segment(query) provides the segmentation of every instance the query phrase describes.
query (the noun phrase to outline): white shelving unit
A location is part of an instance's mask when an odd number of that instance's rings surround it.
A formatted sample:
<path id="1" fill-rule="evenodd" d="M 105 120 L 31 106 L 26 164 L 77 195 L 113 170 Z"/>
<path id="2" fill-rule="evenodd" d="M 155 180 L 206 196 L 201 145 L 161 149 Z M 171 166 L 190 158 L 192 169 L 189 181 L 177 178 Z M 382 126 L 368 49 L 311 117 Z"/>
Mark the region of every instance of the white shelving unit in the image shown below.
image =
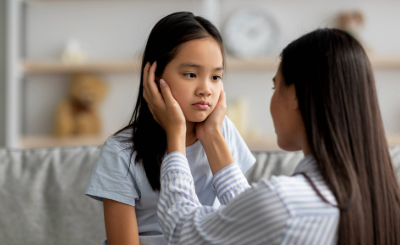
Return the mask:
<path id="1" fill-rule="evenodd" d="M 22 39 L 21 30 L 24 30 L 23 21 L 24 17 L 23 12 L 24 3 L 31 2 L 53 2 L 44 0 L 7 0 L 7 24 L 8 49 L 7 72 L 8 76 L 6 82 L 7 92 L 6 105 L 7 103 L 6 114 L 7 120 L 5 125 L 7 134 L 6 136 L 6 147 L 15 148 L 28 148 L 47 147 L 66 146 L 96 144 L 101 144 L 106 140 L 108 136 L 73 137 L 62 139 L 44 135 L 36 136 L 30 136 L 22 135 L 22 105 L 21 101 L 22 83 L 23 78 L 32 74 L 70 74 L 82 72 L 123 73 L 136 73 L 140 71 L 140 60 L 117 60 L 113 59 L 109 60 L 93 60 L 77 65 L 65 64 L 57 60 L 25 60 L 22 56 Z M 212 21 L 215 25 L 219 26 L 220 0 L 201 0 L 203 15 Z M 75 4 L 79 4 L 78 0 Z"/>
<path id="2" fill-rule="evenodd" d="M 108 136 L 76 137 L 61 139 L 50 136 L 28 136 L 22 135 L 21 110 L 21 82 L 24 76 L 28 76 L 32 74 L 64 74 L 66 75 L 81 72 L 124 73 L 136 73 L 140 72 L 140 60 L 91 60 L 78 65 L 65 64 L 60 61 L 54 60 L 24 60 L 21 56 L 21 43 L 22 17 L 23 0 L 7 0 L 8 6 L 7 12 L 9 13 L 7 18 L 8 28 L 8 65 L 7 69 L 8 73 L 7 82 L 7 103 L 6 146 L 14 148 L 29 148 L 82 145 L 95 144 L 101 144 L 106 140 Z M 279 57 L 269 57 L 254 59 L 240 59 L 232 57 L 228 57 L 226 62 L 228 71 L 273 71 L 277 69 L 279 62 Z M 400 69 L 400 57 L 387 57 L 371 56 L 370 59 L 374 69 Z M 213 21 L 217 25 L 221 24 L 219 18 L 220 9 L 220 0 L 202 0 L 204 15 Z M 245 139 L 251 150 L 279 150 L 275 138 L 269 139 Z M 390 145 L 400 144 L 400 136 L 390 136 L 388 140 Z"/>

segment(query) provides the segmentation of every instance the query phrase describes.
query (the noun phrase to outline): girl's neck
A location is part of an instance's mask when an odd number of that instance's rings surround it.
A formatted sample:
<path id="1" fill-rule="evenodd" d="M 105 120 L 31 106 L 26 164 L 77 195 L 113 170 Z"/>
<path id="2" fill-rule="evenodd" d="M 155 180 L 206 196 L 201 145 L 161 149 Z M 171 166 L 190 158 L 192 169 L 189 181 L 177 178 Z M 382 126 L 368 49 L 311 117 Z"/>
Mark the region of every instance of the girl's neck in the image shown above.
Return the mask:
<path id="1" fill-rule="evenodd" d="M 186 147 L 193 145 L 197 140 L 197 137 L 195 131 L 195 123 L 193 122 L 188 122 L 187 120 L 186 125 L 187 129 L 186 130 Z"/>

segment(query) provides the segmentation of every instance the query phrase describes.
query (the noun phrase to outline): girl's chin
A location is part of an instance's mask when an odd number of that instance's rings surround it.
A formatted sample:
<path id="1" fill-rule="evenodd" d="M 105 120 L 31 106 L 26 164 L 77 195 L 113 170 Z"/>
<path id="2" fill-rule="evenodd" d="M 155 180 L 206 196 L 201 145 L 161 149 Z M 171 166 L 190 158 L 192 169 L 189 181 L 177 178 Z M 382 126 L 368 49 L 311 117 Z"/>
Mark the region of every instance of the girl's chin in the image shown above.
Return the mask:
<path id="1" fill-rule="evenodd" d="M 209 114 L 207 113 L 208 114 L 203 113 L 199 113 L 196 115 L 185 115 L 186 121 L 191 122 L 197 123 L 205 121 Z"/>

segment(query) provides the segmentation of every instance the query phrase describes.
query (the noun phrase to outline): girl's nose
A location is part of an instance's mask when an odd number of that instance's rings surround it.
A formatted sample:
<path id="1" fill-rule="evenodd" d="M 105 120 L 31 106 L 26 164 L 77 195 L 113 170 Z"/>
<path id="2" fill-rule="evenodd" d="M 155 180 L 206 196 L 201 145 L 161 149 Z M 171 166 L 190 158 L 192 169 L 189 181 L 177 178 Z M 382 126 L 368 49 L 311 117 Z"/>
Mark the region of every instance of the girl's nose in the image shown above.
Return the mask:
<path id="1" fill-rule="evenodd" d="M 201 96 L 207 97 L 211 95 L 212 93 L 210 88 L 208 87 L 201 87 L 203 88 L 198 88 L 196 92 L 196 95 Z"/>
<path id="2" fill-rule="evenodd" d="M 210 82 L 205 81 L 204 82 L 203 81 L 199 87 L 198 87 L 196 91 L 196 95 L 201 96 L 207 97 L 211 95 L 212 93 L 209 83 Z"/>

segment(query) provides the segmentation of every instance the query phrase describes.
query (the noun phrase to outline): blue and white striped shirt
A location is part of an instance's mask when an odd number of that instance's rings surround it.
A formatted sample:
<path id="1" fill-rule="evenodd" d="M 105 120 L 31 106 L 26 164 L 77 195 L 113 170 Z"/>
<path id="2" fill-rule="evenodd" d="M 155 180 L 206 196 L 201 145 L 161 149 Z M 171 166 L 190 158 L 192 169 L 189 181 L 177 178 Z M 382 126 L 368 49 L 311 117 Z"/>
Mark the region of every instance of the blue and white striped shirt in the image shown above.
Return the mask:
<path id="1" fill-rule="evenodd" d="M 240 245 L 251 244 L 336 244 L 340 213 L 337 208 L 326 203 L 320 198 L 303 175 L 273 177 L 269 180 L 262 180 L 250 187 L 236 163 L 231 164 L 218 172 L 213 177 L 213 186 L 222 205 L 219 209 L 201 205 L 196 195 L 192 176 L 185 156 L 179 152 L 172 152 L 164 159 L 161 169 L 161 192 L 158 207 L 158 219 L 169 244 L 236 244 Z M 300 162 L 294 173 L 305 173 L 324 197 L 332 204 L 336 204 L 336 200 L 323 179 L 312 155 L 309 155 Z"/>

